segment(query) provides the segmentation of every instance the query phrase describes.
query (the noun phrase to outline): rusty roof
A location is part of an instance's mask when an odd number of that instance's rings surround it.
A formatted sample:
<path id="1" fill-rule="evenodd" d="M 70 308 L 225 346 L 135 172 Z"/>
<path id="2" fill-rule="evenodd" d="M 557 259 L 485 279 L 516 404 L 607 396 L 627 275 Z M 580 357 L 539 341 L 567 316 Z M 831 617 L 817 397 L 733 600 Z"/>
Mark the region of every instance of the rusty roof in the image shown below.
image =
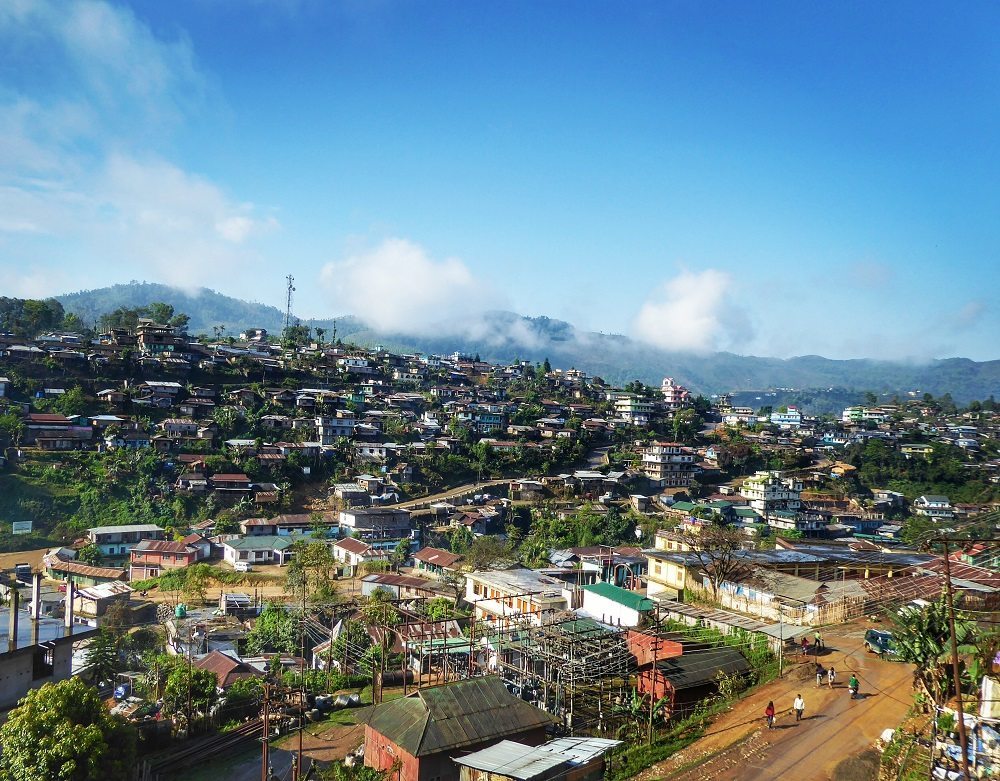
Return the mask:
<path id="1" fill-rule="evenodd" d="M 462 560 L 463 556 L 445 550 L 429 546 L 423 548 L 414 555 L 415 560 L 443 567 L 450 567 Z"/>
<path id="2" fill-rule="evenodd" d="M 65 558 L 56 554 L 45 555 L 43 560 L 46 568 L 56 571 L 93 578 L 103 578 L 111 580 L 121 580 L 124 576 L 125 570 L 121 568 L 111 568 L 92 566 L 81 563 L 74 560 Z"/>
<path id="3" fill-rule="evenodd" d="M 195 552 L 195 549 L 182 542 L 177 542 L 165 540 L 151 540 L 147 539 L 140 542 L 132 548 L 132 552 L 159 552 L 175 554 L 186 554 Z"/>
<path id="4" fill-rule="evenodd" d="M 381 704 L 373 709 L 367 723 L 373 730 L 385 736 L 412 756 L 426 756 L 516 735 L 535 729 L 543 729 L 556 722 L 552 716 L 510 694 L 497 676 L 484 676 L 420 690 L 413 695 Z"/>
<path id="5" fill-rule="evenodd" d="M 251 677 L 262 677 L 263 673 L 251 666 L 235 659 L 219 651 L 212 651 L 206 656 L 194 662 L 194 667 L 209 671 L 216 675 L 219 687 L 224 689 L 240 679 Z"/>
<path id="6" fill-rule="evenodd" d="M 364 542 L 350 537 L 346 537 L 335 543 L 334 547 L 343 549 L 351 553 L 361 555 L 366 553 L 371 550 L 371 546 Z"/>

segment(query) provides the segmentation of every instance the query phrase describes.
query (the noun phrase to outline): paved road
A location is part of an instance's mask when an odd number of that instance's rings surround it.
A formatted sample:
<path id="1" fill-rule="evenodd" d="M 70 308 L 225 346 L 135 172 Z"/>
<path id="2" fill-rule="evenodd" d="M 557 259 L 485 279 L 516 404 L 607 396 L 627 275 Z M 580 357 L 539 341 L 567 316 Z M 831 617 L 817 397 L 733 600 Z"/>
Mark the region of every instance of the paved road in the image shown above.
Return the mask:
<path id="1" fill-rule="evenodd" d="M 385 506 L 389 508 L 410 509 L 427 505 L 431 503 L 444 501 L 472 493 L 485 492 L 490 487 L 498 485 L 505 485 L 519 478 L 515 477 L 511 477 L 464 484 L 440 493 Z M 591 451 L 586 455 L 585 464 L 587 469 L 598 469 L 607 465 L 607 455 L 611 446 L 602 446 Z"/>
<path id="2" fill-rule="evenodd" d="M 862 645 L 865 626 L 857 624 L 826 632 L 829 649 L 819 660 L 825 666 L 833 665 L 839 674 L 836 688 L 816 688 L 812 663 L 802 665 L 742 701 L 710 727 L 707 735 L 685 750 L 637 776 L 643 781 L 656 778 L 674 781 L 774 781 L 781 778 L 797 781 L 829 781 L 837 764 L 846 757 L 855 756 L 872 745 L 884 729 L 897 727 L 911 704 L 912 665 L 883 661 L 865 652 Z M 779 713 L 775 730 L 764 730 L 763 712 L 768 700 L 773 700 Z M 806 704 L 805 719 L 797 725 L 789 709 L 796 694 L 801 693 Z M 851 701 L 845 686 L 853 670 L 861 682 L 862 699 Z"/>
<path id="3" fill-rule="evenodd" d="M 444 501 L 475 492 L 486 492 L 489 487 L 509 484 L 513 478 L 496 479 L 477 483 L 471 483 L 456 487 L 440 493 L 385 506 L 389 508 L 410 509 L 432 503 Z"/>

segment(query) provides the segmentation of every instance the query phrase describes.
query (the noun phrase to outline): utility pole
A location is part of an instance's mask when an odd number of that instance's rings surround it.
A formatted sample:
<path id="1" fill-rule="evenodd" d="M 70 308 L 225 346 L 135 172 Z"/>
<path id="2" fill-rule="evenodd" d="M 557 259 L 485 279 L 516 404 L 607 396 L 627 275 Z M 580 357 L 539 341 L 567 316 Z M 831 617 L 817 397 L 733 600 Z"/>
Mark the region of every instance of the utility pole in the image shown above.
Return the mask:
<path id="1" fill-rule="evenodd" d="M 476 631 L 476 619 L 474 613 L 470 621 L 470 650 L 468 664 L 468 679 L 473 677 Z"/>
<path id="2" fill-rule="evenodd" d="M 783 657 L 784 641 L 783 618 L 783 613 L 782 604 L 779 600 L 778 604 L 779 622 L 779 647 L 778 651 L 779 669 L 779 678 L 783 677 Z"/>
<path id="3" fill-rule="evenodd" d="M 298 742 L 296 756 L 292 776 L 293 781 L 298 781 L 302 775 L 303 735 L 306 697 L 305 684 L 305 632 L 307 597 L 308 574 L 304 573 L 302 604 L 302 617 L 300 627 L 300 655 L 299 670 L 300 674 L 299 697 Z"/>
<path id="4" fill-rule="evenodd" d="M 947 538 L 941 538 L 944 552 L 944 564 L 946 583 L 946 595 L 954 682 L 958 709 L 958 720 L 963 778 L 968 779 L 972 778 L 969 765 L 968 752 L 968 737 L 965 724 L 959 665 L 959 659 L 954 610 L 953 587 L 951 576 L 949 544 Z"/>
<path id="5" fill-rule="evenodd" d="M 264 687 L 263 717 L 262 734 L 262 752 L 261 781 L 269 781 L 268 775 L 269 751 L 269 684 L 265 682 Z"/>
<path id="6" fill-rule="evenodd" d="M 647 729 L 647 744 L 652 744 L 653 727 L 654 711 L 656 699 L 657 675 L 658 670 L 657 666 L 659 647 L 659 640 L 658 627 L 654 631 L 653 656 L 651 670 L 651 681 L 650 700 Z"/>

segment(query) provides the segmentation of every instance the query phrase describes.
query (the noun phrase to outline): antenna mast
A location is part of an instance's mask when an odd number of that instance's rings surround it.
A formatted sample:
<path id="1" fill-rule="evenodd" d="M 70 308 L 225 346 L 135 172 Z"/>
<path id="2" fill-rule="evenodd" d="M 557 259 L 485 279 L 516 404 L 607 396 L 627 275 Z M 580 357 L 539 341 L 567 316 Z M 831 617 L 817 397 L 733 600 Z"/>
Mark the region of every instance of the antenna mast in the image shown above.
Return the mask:
<path id="1" fill-rule="evenodd" d="M 293 275 L 289 274 L 286 278 L 287 282 L 287 288 L 286 309 L 284 321 L 284 331 L 287 332 L 291 325 L 291 316 L 293 293 L 295 291 Z"/>

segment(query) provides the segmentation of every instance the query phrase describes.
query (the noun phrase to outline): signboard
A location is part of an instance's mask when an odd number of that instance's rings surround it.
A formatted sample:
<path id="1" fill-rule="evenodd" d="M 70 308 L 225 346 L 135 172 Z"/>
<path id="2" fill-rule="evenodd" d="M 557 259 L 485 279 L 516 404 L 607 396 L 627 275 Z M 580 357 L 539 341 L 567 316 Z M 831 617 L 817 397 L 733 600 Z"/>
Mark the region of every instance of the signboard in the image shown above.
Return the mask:
<path id="1" fill-rule="evenodd" d="M 12 534 L 19 535 L 32 534 L 33 521 L 14 521 L 12 524 Z"/>

